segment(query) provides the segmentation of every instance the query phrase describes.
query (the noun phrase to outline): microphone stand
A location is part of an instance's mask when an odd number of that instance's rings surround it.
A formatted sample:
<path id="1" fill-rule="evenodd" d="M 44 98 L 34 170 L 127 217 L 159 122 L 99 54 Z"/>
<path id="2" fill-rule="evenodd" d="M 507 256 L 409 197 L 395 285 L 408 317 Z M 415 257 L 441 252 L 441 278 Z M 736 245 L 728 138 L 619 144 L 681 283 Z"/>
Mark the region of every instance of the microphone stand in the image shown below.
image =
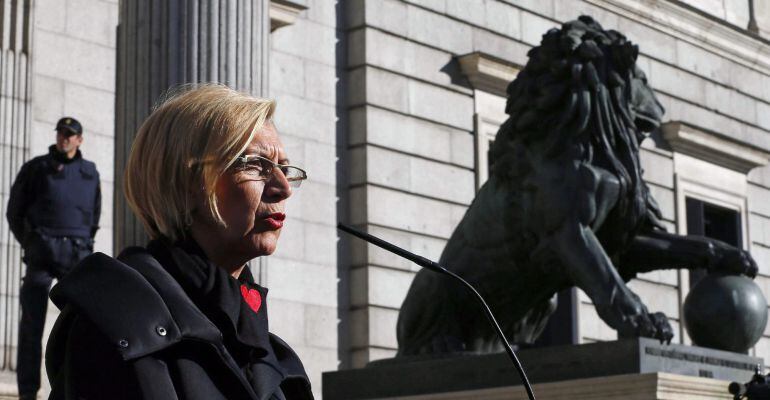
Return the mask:
<path id="1" fill-rule="evenodd" d="M 473 293 L 481 305 L 487 318 L 494 327 L 499 338 L 502 342 L 509 357 L 514 365 L 525 388 L 530 400 L 535 400 L 534 394 L 525 372 L 521 364 L 485 301 L 472 285 L 459 276 L 443 267 L 439 264 L 426 258 L 417 255 L 381 239 L 342 223 L 338 223 L 337 228 L 348 233 L 411 261 L 420 266 L 435 272 L 450 276 L 458 280 Z"/>

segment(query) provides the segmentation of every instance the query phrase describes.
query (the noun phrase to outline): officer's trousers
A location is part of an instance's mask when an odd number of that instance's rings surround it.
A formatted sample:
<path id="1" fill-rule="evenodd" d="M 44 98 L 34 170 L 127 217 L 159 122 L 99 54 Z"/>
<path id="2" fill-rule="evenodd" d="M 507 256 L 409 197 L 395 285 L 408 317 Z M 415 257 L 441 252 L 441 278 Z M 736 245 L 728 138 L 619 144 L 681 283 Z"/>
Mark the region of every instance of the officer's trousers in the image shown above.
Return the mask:
<path id="1" fill-rule="evenodd" d="M 27 398 L 34 399 L 40 387 L 41 379 L 42 341 L 48 302 L 48 296 L 53 279 L 60 279 L 78 263 L 92 252 L 92 239 L 82 238 L 39 236 L 25 247 L 25 262 L 27 266 L 20 290 L 20 300 L 21 312 L 17 353 L 17 381 L 20 398 L 24 400 Z"/>

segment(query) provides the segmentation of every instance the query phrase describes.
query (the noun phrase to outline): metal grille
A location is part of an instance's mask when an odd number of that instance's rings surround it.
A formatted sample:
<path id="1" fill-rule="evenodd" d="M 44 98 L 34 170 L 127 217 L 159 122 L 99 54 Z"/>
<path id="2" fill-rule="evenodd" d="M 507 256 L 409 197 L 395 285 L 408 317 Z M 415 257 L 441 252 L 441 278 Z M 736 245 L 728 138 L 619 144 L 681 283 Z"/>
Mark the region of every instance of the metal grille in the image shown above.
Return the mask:
<path id="1" fill-rule="evenodd" d="M 18 295 L 22 272 L 21 249 L 11 233 L 5 217 L 10 188 L 21 166 L 25 162 L 29 152 L 30 112 L 30 70 L 29 53 L 31 18 L 30 0 L 0 0 L 0 209 L 2 213 L 0 223 L 0 371 L 15 370 L 19 312 Z"/>

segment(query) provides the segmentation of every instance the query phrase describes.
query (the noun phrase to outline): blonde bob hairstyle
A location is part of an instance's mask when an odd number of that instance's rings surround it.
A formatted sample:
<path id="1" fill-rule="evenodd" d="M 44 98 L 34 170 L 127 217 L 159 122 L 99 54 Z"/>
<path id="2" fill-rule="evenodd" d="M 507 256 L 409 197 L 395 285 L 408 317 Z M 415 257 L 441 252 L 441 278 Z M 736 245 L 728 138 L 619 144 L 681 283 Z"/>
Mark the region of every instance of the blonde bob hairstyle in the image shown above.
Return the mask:
<path id="1" fill-rule="evenodd" d="M 250 96 L 218 84 L 205 84 L 181 88 L 155 108 L 139 129 L 130 153 L 124 175 L 124 192 L 130 207 L 142 222 L 151 239 L 164 238 L 174 241 L 184 237 L 186 231 L 192 223 L 192 213 L 207 213 L 216 222 L 225 225 L 218 210 L 215 189 L 217 180 L 247 148 L 255 136 L 272 117 L 275 107 L 274 101 Z M 196 199 L 201 193 L 205 196 L 206 210 L 194 210 Z"/>

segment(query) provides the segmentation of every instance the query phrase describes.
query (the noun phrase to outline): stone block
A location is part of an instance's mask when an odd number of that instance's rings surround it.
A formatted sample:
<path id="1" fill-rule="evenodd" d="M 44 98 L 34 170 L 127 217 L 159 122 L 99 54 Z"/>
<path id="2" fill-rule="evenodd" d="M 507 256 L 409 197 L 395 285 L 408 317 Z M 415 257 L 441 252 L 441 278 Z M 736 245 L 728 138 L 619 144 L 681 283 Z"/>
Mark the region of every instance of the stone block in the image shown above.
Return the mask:
<path id="1" fill-rule="evenodd" d="M 95 237 L 94 247 L 94 251 L 104 253 L 110 256 L 115 256 L 120 252 L 115 252 L 113 246 L 113 236 L 112 229 L 100 229 L 97 233 Z"/>
<path id="2" fill-rule="evenodd" d="M 605 30 L 612 29 L 625 33 L 626 29 L 625 25 L 621 24 L 619 15 L 614 12 L 602 7 L 584 1 L 574 2 L 567 2 L 556 0 L 554 3 L 554 9 L 555 19 L 561 22 L 565 22 L 577 19 L 580 15 L 587 15 L 591 16 L 602 25 Z M 638 23 L 635 21 L 632 23 Z"/>
<path id="3" fill-rule="evenodd" d="M 369 307 L 369 321 L 370 345 L 375 347 L 396 350 L 398 346 L 396 334 L 396 328 L 399 311 L 398 310 L 376 307 Z"/>
<path id="4" fill-rule="evenodd" d="M 366 150 L 367 174 L 367 182 L 376 184 L 430 197 L 467 205 L 471 202 L 475 194 L 474 175 L 472 171 L 454 166 L 414 157 L 376 147 L 368 146 Z"/>
<path id="5" fill-rule="evenodd" d="M 662 91 L 681 98 L 697 103 L 704 99 L 706 95 L 706 82 L 694 75 L 685 71 L 651 59 L 650 66 L 652 74 L 655 78 L 649 81 L 650 85 L 658 91 Z"/>
<path id="6" fill-rule="evenodd" d="M 309 305 L 305 306 L 305 343 L 309 346 L 336 350 L 338 343 L 337 327 L 338 323 L 337 313 L 337 307 L 324 307 Z"/>
<path id="7" fill-rule="evenodd" d="M 502 2 L 512 5 L 520 9 L 525 10 L 539 14 L 546 17 L 554 17 L 555 10 L 554 3 L 562 3 L 557 0 L 502 0 Z"/>
<path id="8" fill-rule="evenodd" d="M 337 148 L 331 144 L 308 141 L 304 141 L 304 159 L 297 159 L 298 166 L 305 169 L 309 175 L 309 179 L 311 179 L 315 182 L 334 185 L 337 182 L 336 175 Z M 295 157 L 292 156 L 290 163 L 295 164 Z"/>
<path id="9" fill-rule="evenodd" d="M 452 82 L 452 76 L 445 71 L 446 67 L 453 62 L 453 54 L 423 45 L 388 33 L 373 29 L 365 29 L 365 39 L 367 51 L 364 57 L 359 57 L 360 62 L 398 73 L 462 91 L 470 92 L 468 89 Z"/>
<path id="10" fill-rule="evenodd" d="M 552 28 L 556 28 L 560 27 L 560 24 L 552 20 L 547 19 L 531 13 L 523 11 L 521 14 L 521 29 L 522 33 L 521 38 L 525 43 L 535 47 L 540 44 L 543 35 Z"/>
<path id="11" fill-rule="evenodd" d="M 323 143 L 332 144 L 336 143 L 336 129 L 337 117 L 335 107 L 288 94 L 284 94 L 276 91 L 274 94 L 277 105 L 274 119 L 276 126 L 281 134 L 286 134 Z"/>
<path id="12" fill-rule="evenodd" d="M 396 335 L 396 326 L 398 315 L 398 310 L 370 306 L 351 311 L 351 323 L 354 333 L 351 338 L 352 340 L 351 346 L 355 348 L 368 347 L 384 348 L 396 350 L 398 346 Z"/>
<path id="13" fill-rule="evenodd" d="M 80 148 L 84 158 L 95 162 L 102 180 L 113 181 L 114 173 L 114 138 L 112 137 L 99 134 L 86 132 L 84 126 L 83 143 Z"/>
<path id="14" fill-rule="evenodd" d="M 608 341 L 617 340 L 618 336 L 616 331 L 608 326 L 597 314 L 594 305 L 581 302 L 579 306 L 579 322 L 578 320 L 579 328 L 578 334 L 580 338 L 580 342 L 583 343 L 595 341 Z"/>
<path id="15" fill-rule="evenodd" d="M 368 199 L 367 186 L 359 186 L 348 189 L 349 207 L 349 222 L 353 224 L 363 225 L 367 223 L 368 203 Z"/>
<path id="16" fill-rule="evenodd" d="M 299 19 L 289 29 L 279 29 L 271 34 L 272 45 L 272 49 L 331 66 L 334 66 L 336 62 L 336 53 L 335 48 L 337 40 L 335 29 L 307 19 Z"/>
<path id="17" fill-rule="evenodd" d="M 770 189 L 770 165 L 766 165 L 766 166 L 755 168 L 748 173 L 748 179 L 749 183 L 754 185 L 761 186 L 767 189 Z"/>
<path id="18" fill-rule="evenodd" d="M 766 246 L 770 246 L 770 218 L 754 213 L 749 213 L 748 218 L 748 222 L 749 240 L 755 244 Z"/>
<path id="19" fill-rule="evenodd" d="M 759 274 L 766 276 L 770 276 L 770 247 L 761 244 L 755 243 L 751 247 L 751 254 L 757 264 L 759 270 Z M 766 296 L 770 296 L 770 292 L 764 292 Z"/>
<path id="20" fill-rule="evenodd" d="M 770 218 L 770 190 L 754 185 L 748 185 L 747 195 L 748 201 L 748 207 L 750 211 Z"/>
<path id="21" fill-rule="evenodd" d="M 476 157 L 474 143 L 474 139 L 473 135 L 466 132 L 460 132 L 451 136 L 451 162 L 458 165 L 468 168 L 474 168 L 474 165 Z"/>
<path id="22" fill-rule="evenodd" d="M 366 185 L 366 197 L 371 200 L 367 207 L 366 214 L 367 220 L 351 220 L 353 224 L 371 223 L 383 226 L 410 231 L 445 239 L 449 237 L 454 229 L 458 220 L 464 214 L 466 207 L 455 205 L 445 202 L 374 186 Z"/>
<path id="23" fill-rule="evenodd" d="M 299 197 L 299 201 L 294 201 L 295 205 L 304 208 L 300 213 L 301 218 L 307 222 L 326 223 L 335 222 L 336 214 L 336 187 L 332 185 L 317 183 L 310 181 L 303 183 L 302 187 L 294 193 L 303 193 Z"/>
<path id="24" fill-rule="evenodd" d="M 461 129 L 469 131 L 473 130 L 473 99 L 471 96 L 421 82 L 412 80 L 409 83 L 409 113 L 429 120 L 438 122 Z"/>
<path id="25" fill-rule="evenodd" d="M 366 266 L 351 269 L 349 273 L 350 295 L 350 304 L 357 309 L 368 307 L 368 267 Z"/>
<path id="26" fill-rule="evenodd" d="M 744 29 L 748 26 L 750 17 L 749 4 L 748 2 L 740 0 L 724 0 L 725 20 L 730 23 L 740 28 Z"/>
<path id="27" fill-rule="evenodd" d="M 366 305 L 371 305 L 396 309 L 400 308 L 410 286 L 415 274 L 411 272 L 396 270 L 374 266 L 366 267 L 367 293 Z"/>
<path id="28" fill-rule="evenodd" d="M 305 236 L 303 242 L 305 247 L 304 254 L 304 259 L 309 262 L 333 266 L 337 265 L 337 231 L 335 226 L 333 225 L 334 221 L 330 221 L 332 224 L 305 223 Z"/>
<path id="29" fill-rule="evenodd" d="M 630 40 L 639 45 L 640 52 L 662 61 L 672 64 L 676 64 L 676 39 L 673 37 L 635 21 L 620 17 L 618 23 L 626 37 Z"/>
<path id="30" fill-rule="evenodd" d="M 755 356 L 764 358 L 765 359 L 770 358 L 770 337 L 764 336 L 756 343 L 753 349 Z"/>
<path id="31" fill-rule="evenodd" d="M 729 84 L 731 73 L 736 65 L 721 56 L 687 42 L 680 40 L 676 40 L 676 46 L 677 66 L 683 69 L 706 78 L 712 80 L 725 84 Z"/>
<path id="32" fill-rule="evenodd" d="M 348 71 L 347 79 L 346 96 L 347 105 L 351 107 L 365 105 L 367 100 L 366 69 L 366 67 L 362 66 Z"/>
<path id="33" fill-rule="evenodd" d="M 298 302 L 288 301 L 277 298 L 273 298 L 271 290 L 267 298 L 267 307 L 270 325 L 270 331 L 277 335 L 291 346 L 303 346 L 307 345 L 306 338 L 306 324 L 309 316 L 306 313 L 306 305 Z"/>
<path id="34" fill-rule="evenodd" d="M 403 115 L 375 107 L 367 107 L 354 110 L 351 114 L 351 118 L 365 119 L 365 127 L 360 122 L 351 124 L 351 144 L 358 144 L 366 142 L 434 160 L 448 162 L 468 168 L 473 168 L 475 155 L 473 148 L 473 138 L 470 133 L 427 121 Z"/>
<path id="35" fill-rule="evenodd" d="M 678 286 L 678 271 L 673 269 L 667 269 L 665 270 L 660 270 L 639 274 L 637 276 L 638 279 L 641 279 L 649 282 L 666 284 L 672 286 Z M 674 232 L 672 230 L 668 232 Z"/>
<path id="36" fill-rule="evenodd" d="M 663 187 L 673 189 L 674 187 L 674 182 L 673 161 L 671 157 L 667 157 L 655 152 L 643 149 L 639 153 L 642 167 L 644 170 L 644 176 L 645 181 L 650 182 Z"/>
<path id="37" fill-rule="evenodd" d="M 115 49 L 97 44 L 41 30 L 36 32 L 35 45 L 33 52 L 33 69 L 37 77 L 41 75 L 60 79 L 109 92 L 115 90 Z M 68 62 L 51 62 L 51 60 L 68 60 Z"/>
<path id="38" fill-rule="evenodd" d="M 61 19 L 64 15 L 66 23 L 66 34 L 79 39 L 87 41 L 91 41 L 107 47 L 116 48 L 116 30 L 118 22 L 118 5 L 97 0 L 66 0 L 67 7 L 66 13 L 61 15 L 57 24 L 62 24 Z M 114 58 L 108 60 L 114 62 Z"/>
<path id="39" fill-rule="evenodd" d="M 315 399 L 321 399 L 322 387 L 322 382 L 321 375 L 324 371 L 337 370 L 339 365 L 339 357 L 336 349 L 326 349 L 309 346 L 291 346 L 295 351 L 301 360 L 310 380 Z"/>
<path id="40" fill-rule="evenodd" d="M 705 84 L 705 105 L 717 111 L 748 123 L 756 123 L 757 117 L 756 113 L 755 100 L 732 89 L 716 84 L 709 82 Z"/>
<path id="41" fill-rule="evenodd" d="M 306 244 L 305 240 L 306 236 L 305 228 L 307 223 L 298 218 L 287 209 L 286 212 L 287 218 L 281 232 L 281 236 L 274 254 L 276 257 L 301 261 L 305 260 L 306 255 L 305 250 Z"/>
<path id="42" fill-rule="evenodd" d="M 350 29 L 351 28 L 361 27 L 361 26 L 365 25 L 366 19 L 365 11 L 367 3 L 363 0 L 352 0 L 343 2 L 344 9 L 345 27 Z"/>
<path id="43" fill-rule="evenodd" d="M 414 233 L 391 229 L 373 225 L 367 225 L 366 232 L 381 238 L 409 251 L 432 260 L 438 261 L 445 247 L 446 240 L 435 238 Z M 351 243 L 352 256 L 351 263 L 355 265 L 361 265 L 370 264 L 407 271 L 416 272 L 422 268 L 405 259 L 364 241 L 357 240 Z"/>
<path id="44" fill-rule="evenodd" d="M 408 3 L 430 9 L 439 13 L 443 14 L 447 13 L 447 4 L 448 0 L 404 0 Z"/>
<path id="45" fill-rule="evenodd" d="M 736 63 L 729 63 L 730 72 L 728 79 L 724 83 L 741 91 L 757 98 L 766 101 L 770 100 L 770 94 L 767 90 L 770 85 L 770 78 L 758 71 Z"/>
<path id="46" fill-rule="evenodd" d="M 634 279 L 627 283 L 627 286 L 640 297 L 647 307 L 650 312 L 662 312 L 671 319 L 679 319 L 679 297 L 678 288 L 667 285 L 650 282 L 638 279 Z"/>
<path id="47" fill-rule="evenodd" d="M 115 193 L 114 183 L 110 181 L 105 181 L 103 179 L 100 183 L 102 192 L 101 211 L 100 221 L 99 222 L 100 230 L 111 230 L 114 225 L 113 212 L 113 204 Z M 117 196 L 123 196 L 122 188 L 118 188 Z M 110 241 L 110 248 L 112 244 Z"/>
<path id="48" fill-rule="evenodd" d="M 365 95 L 366 103 L 375 105 L 403 113 L 409 113 L 409 108 L 410 93 L 409 86 L 409 79 L 403 76 L 394 74 L 377 68 L 365 67 Z M 349 101 L 355 101 L 352 95 Z"/>
<path id="49" fill-rule="evenodd" d="M 760 127 L 766 130 L 770 130 L 770 104 L 760 101 L 754 101 L 756 109 L 757 123 Z"/>
<path id="50" fill-rule="evenodd" d="M 487 0 L 485 3 L 485 13 L 486 17 L 484 22 L 481 26 L 503 35 L 513 38 L 521 39 L 521 12 L 516 8 L 508 4 L 494 0 Z"/>
<path id="51" fill-rule="evenodd" d="M 486 4 L 490 1 L 484 0 L 446 0 L 446 14 L 471 24 L 482 27 L 486 27 Z"/>
<path id="52" fill-rule="evenodd" d="M 468 95 L 419 81 L 414 80 L 382 70 L 375 68 L 366 67 L 365 75 L 367 103 L 392 110 L 420 117 L 429 120 L 469 131 L 473 129 L 473 99 Z"/>
<path id="53" fill-rule="evenodd" d="M 430 45 L 455 54 L 465 54 L 471 52 L 472 48 L 472 33 L 471 26 L 461 22 L 419 7 L 407 5 L 407 37 L 416 41 Z M 403 20 L 399 20 L 395 23 L 403 24 Z"/>
<path id="54" fill-rule="evenodd" d="M 337 24 L 337 17 L 338 13 L 337 10 L 344 6 L 343 4 L 337 0 L 314 0 L 304 12 L 307 19 L 328 27 L 336 28 Z"/>
<path id="55" fill-rule="evenodd" d="M 61 80 L 44 76 L 36 75 L 32 82 L 31 110 L 33 119 L 42 123 L 46 123 L 50 125 L 50 132 L 53 132 L 56 122 L 64 115 L 65 87 L 65 83 Z M 55 140 L 55 135 L 51 134 L 51 139 Z"/>
<path id="56" fill-rule="evenodd" d="M 676 217 L 676 213 L 675 196 L 673 190 L 652 184 L 648 184 L 649 190 L 653 197 L 657 201 L 664 219 L 671 221 L 675 221 Z"/>
<path id="57" fill-rule="evenodd" d="M 281 52 L 281 51 L 274 50 L 270 52 L 270 67 L 269 71 L 270 79 L 270 91 L 293 95 L 299 97 L 303 97 L 305 92 L 305 79 L 304 62 L 303 58 Z"/>
<path id="58" fill-rule="evenodd" d="M 525 65 L 528 60 L 527 53 L 530 47 L 506 36 L 502 36 L 484 29 L 473 28 L 473 48 L 474 52 L 480 52 L 488 54 L 498 58 L 512 62 L 519 65 Z"/>
<path id="59" fill-rule="evenodd" d="M 63 114 L 74 117 L 80 121 L 83 127 L 84 137 L 88 137 L 95 132 L 105 137 L 114 138 L 115 114 L 115 106 L 116 96 L 114 90 L 110 91 L 105 91 L 71 83 L 65 83 L 64 90 L 64 109 Z"/>
<path id="60" fill-rule="evenodd" d="M 402 1 L 394 0 L 383 0 L 379 1 L 360 1 L 365 4 L 364 8 L 365 22 L 367 25 L 379 28 L 385 31 L 392 32 L 400 36 L 408 37 L 409 27 L 407 22 L 408 18 L 408 8 L 411 7 Z"/>
<path id="61" fill-rule="evenodd" d="M 34 16 L 35 30 L 44 30 L 61 34 L 65 32 L 66 24 L 62 17 L 66 15 L 67 6 L 67 2 L 60 0 L 37 0 L 34 7 Z"/>
<path id="62" fill-rule="evenodd" d="M 309 304 L 331 307 L 337 307 L 337 280 L 336 265 L 332 266 L 314 264 L 270 256 L 267 260 L 267 286 L 270 290 L 270 297 L 279 299 Z"/>
<path id="63" fill-rule="evenodd" d="M 337 80 L 335 67 L 308 61 L 305 64 L 305 72 L 304 76 L 305 84 L 305 97 L 309 100 L 314 100 L 324 104 L 335 106 L 337 98 Z"/>
<path id="64" fill-rule="evenodd" d="M 55 143 L 55 133 L 53 129 L 55 126 L 55 120 L 53 123 L 45 122 L 41 122 L 33 120 L 32 127 L 28 140 L 29 140 L 29 159 L 39 155 L 47 154 L 49 146 Z"/>

